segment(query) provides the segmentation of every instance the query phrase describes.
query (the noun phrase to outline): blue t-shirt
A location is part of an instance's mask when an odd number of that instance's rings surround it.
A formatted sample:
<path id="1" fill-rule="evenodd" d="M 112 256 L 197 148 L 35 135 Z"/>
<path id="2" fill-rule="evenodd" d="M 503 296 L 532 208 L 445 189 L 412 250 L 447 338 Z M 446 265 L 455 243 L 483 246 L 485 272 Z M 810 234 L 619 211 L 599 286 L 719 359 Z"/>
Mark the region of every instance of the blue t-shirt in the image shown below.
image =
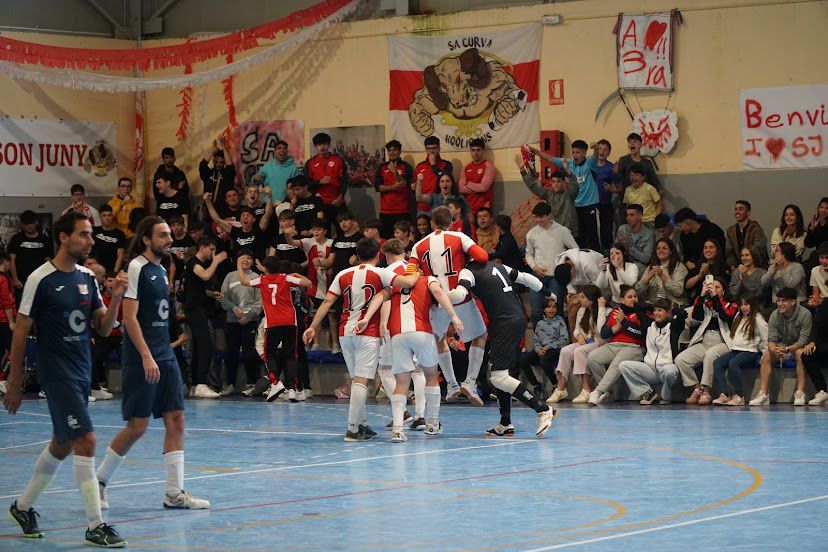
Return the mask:
<path id="1" fill-rule="evenodd" d="M 604 184 L 611 184 L 615 181 L 615 176 L 612 171 L 614 166 L 613 162 L 606 161 L 603 166 L 598 166 L 596 163 L 594 176 L 598 190 L 599 198 L 599 203 L 602 205 L 608 205 L 612 204 L 612 192 L 604 190 Z"/>
<path id="2" fill-rule="evenodd" d="M 170 302 L 167 273 L 163 266 L 151 262 L 141 254 L 128 264 L 128 287 L 123 299 L 138 301 L 137 317 L 143 338 L 156 361 L 169 360 L 175 357 L 170 341 L 169 330 Z M 142 359 L 125 328 L 124 330 L 123 345 L 123 364 L 142 364 Z"/>
<path id="3" fill-rule="evenodd" d="M 89 383 L 91 379 L 91 348 L 92 314 L 104 305 L 93 273 L 87 268 L 78 266 L 71 272 L 60 271 L 50 262 L 42 265 L 29 276 L 24 287 L 19 313 L 33 319 L 37 331 L 38 347 L 37 377 L 40 384 L 65 379 L 73 379 Z"/>
<path id="4" fill-rule="evenodd" d="M 597 170 L 597 159 L 593 156 L 588 156 L 583 164 L 579 165 L 573 162 L 569 162 L 569 168 L 576 177 L 579 184 L 579 192 L 575 199 L 574 203 L 576 207 L 584 207 L 594 205 L 599 203 L 598 190 L 593 173 Z M 552 162 L 557 166 L 562 168 L 565 160 L 561 158 L 555 157 Z"/>

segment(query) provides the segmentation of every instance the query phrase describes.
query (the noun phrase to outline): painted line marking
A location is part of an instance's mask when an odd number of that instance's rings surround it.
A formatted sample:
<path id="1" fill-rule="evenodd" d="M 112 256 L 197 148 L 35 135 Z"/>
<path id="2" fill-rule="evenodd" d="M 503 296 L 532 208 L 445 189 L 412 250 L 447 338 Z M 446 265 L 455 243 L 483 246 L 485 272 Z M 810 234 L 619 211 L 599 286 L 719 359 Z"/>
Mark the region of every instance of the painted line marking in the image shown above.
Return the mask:
<path id="1" fill-rule="evenodd" d="M 5 450 L 21 448 L 37 445 L 48 443 L 51 441 L 49 440 L 45 440 L 41 441 L 18 445 L 2 447 L 0 447 L 0 451 Z"/>

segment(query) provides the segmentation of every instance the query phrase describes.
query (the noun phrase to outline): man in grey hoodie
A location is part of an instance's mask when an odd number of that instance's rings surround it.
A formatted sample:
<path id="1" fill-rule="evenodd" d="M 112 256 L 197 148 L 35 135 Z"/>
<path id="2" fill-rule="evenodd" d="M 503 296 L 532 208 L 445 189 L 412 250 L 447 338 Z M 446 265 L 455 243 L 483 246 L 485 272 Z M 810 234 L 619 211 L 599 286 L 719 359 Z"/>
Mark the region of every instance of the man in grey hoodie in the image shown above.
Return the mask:
<path id="1" fill-rule="evenodd" d="M 234 393 L 240 349 L 243 354 L 247 377 L 247 388 L 252 388 L 259 374 L 259 359 L 254 347 L 257 328 L 262 311 L 261 295 L 258 289 L 240 285 L 238 271 L 231 271 L 225 278 L 221 288 L 222 296 L 220 300 L 221 305 L 227 313 L 226 326 L 226 364 L 228 381 L 222 390 L 221 395 L 229 395 Z M 252 250 L 242 248 L 236 256 L 248 277 L 252 278 L 256 275 L 252 270 L 254 259 Z"/>
<path id="2" fill-rule="evenodd" d="M 768 349 L 762 355 L 760 367 L 760 390 L 754 399 L 750 401 L 749 406 L 762 406 L 769 405 L 768 387 L 773 365 L 777 365 L 803 347 L 808 344 L 812 331 L 812 315 L 808 310 L 797 303 L 797 292 L 791 288 L 783 288 L 777 294 L 777 308 L 770 316 L 768 324 Z M 805 395 L 804 391 L 805 379 L 804 369 L 797 371 L 797 390 L 794 396 L 794 406 L 801 406 L 805 405 Z"/>
<path id="3" fill-rule="evenodd" d="M 532 174 L 526 167 L 521 155 L 516 155 L 515 161 L 525 185 L 533 194 L 549 204 L 552 210 L 552 219 L 570 230 L 573 236 L 578 234 L 578 220 L 574 201 L 579 191 L 579 185 L 577 179 L 570 169 L 568 164 L 564 164 L 564 171 L 560 170 L 553 172 L 550 178 L 551 188 L 544 187 L 539 180 L 535 180 Z"/>

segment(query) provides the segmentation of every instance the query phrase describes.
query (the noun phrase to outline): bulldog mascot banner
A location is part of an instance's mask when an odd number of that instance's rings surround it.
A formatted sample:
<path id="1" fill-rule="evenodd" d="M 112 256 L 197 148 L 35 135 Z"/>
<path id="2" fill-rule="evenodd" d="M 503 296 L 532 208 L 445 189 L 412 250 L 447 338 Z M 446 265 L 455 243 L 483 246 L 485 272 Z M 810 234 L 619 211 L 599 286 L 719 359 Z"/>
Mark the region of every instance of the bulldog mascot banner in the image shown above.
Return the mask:
<path id="1" fill-rule="evenodd" d="M 424 138 L 434 135 L 440 138 L 444 151 L 467 150 L 470 140 L 482 137 L 490 148 L 516 147 L 524 143 L 537 142 L 539 133 L 538 101 L 539 95 L 539 61 L 542 29 L 538 23 L 510 29 L 451 36 L 397 36 L 388 38 L 390 78 L 390 136 L 399 140 L 406 151 L 422 150 Z"/>

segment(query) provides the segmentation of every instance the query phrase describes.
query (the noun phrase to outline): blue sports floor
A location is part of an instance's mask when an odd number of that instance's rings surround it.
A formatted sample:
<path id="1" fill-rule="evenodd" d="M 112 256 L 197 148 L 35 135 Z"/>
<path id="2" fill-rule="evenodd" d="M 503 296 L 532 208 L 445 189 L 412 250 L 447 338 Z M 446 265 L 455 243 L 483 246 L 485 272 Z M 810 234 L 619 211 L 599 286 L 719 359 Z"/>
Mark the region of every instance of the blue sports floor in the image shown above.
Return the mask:
<path id="1" fill-rule="evenodd" d="M 483 431 L 498 419 L 496 407 L 446 406 L 441 410 L 446 432 L 436 439 L 410 432 L 408 443 L 392 444 L 382 428 L 390 412 L 387 403 L 369 406 L 369 422 L 382 434 L 372 442 L 349 444 L 342 442 L 347 403 L 315 400 L 300 404 L 235 401 L 187 401 L 186 489 L 213 502 L 211 511 L 165 511 L 161 506 L 164 474 L 161 456 L 163 425 L 155 420 L 145 438 L 135 447 L 110 486 L 108 519 L 136 550 L 294 550 L 298 551 L 473 550 L 481 551 L 578 549 L 585 550 L 828 550 L 828 409 L 747 409 L 639 407 L 635 402 L 592 408 L 563 404 L 550 432 L 541 441 L 534 438 L 534 413 L 520 406 L 512 414 L 519 433 L 511 439 L 484 438 Z M 4 515 L 0 524 L 0 551 L 81 550 L 84 510 L 67 461 L 37 506 L 46 538 L 35 542 L 17 537 L 17 527 Z M 45 401 L 29 400 L 16 417 L 0 414 L 0 497 L 4 509 L 24 487 L 35 458 L 50 435 Z M 89 405 L 97 429 L 99 462 L 110 439 L 121 426 L 119 400 Z"/>

